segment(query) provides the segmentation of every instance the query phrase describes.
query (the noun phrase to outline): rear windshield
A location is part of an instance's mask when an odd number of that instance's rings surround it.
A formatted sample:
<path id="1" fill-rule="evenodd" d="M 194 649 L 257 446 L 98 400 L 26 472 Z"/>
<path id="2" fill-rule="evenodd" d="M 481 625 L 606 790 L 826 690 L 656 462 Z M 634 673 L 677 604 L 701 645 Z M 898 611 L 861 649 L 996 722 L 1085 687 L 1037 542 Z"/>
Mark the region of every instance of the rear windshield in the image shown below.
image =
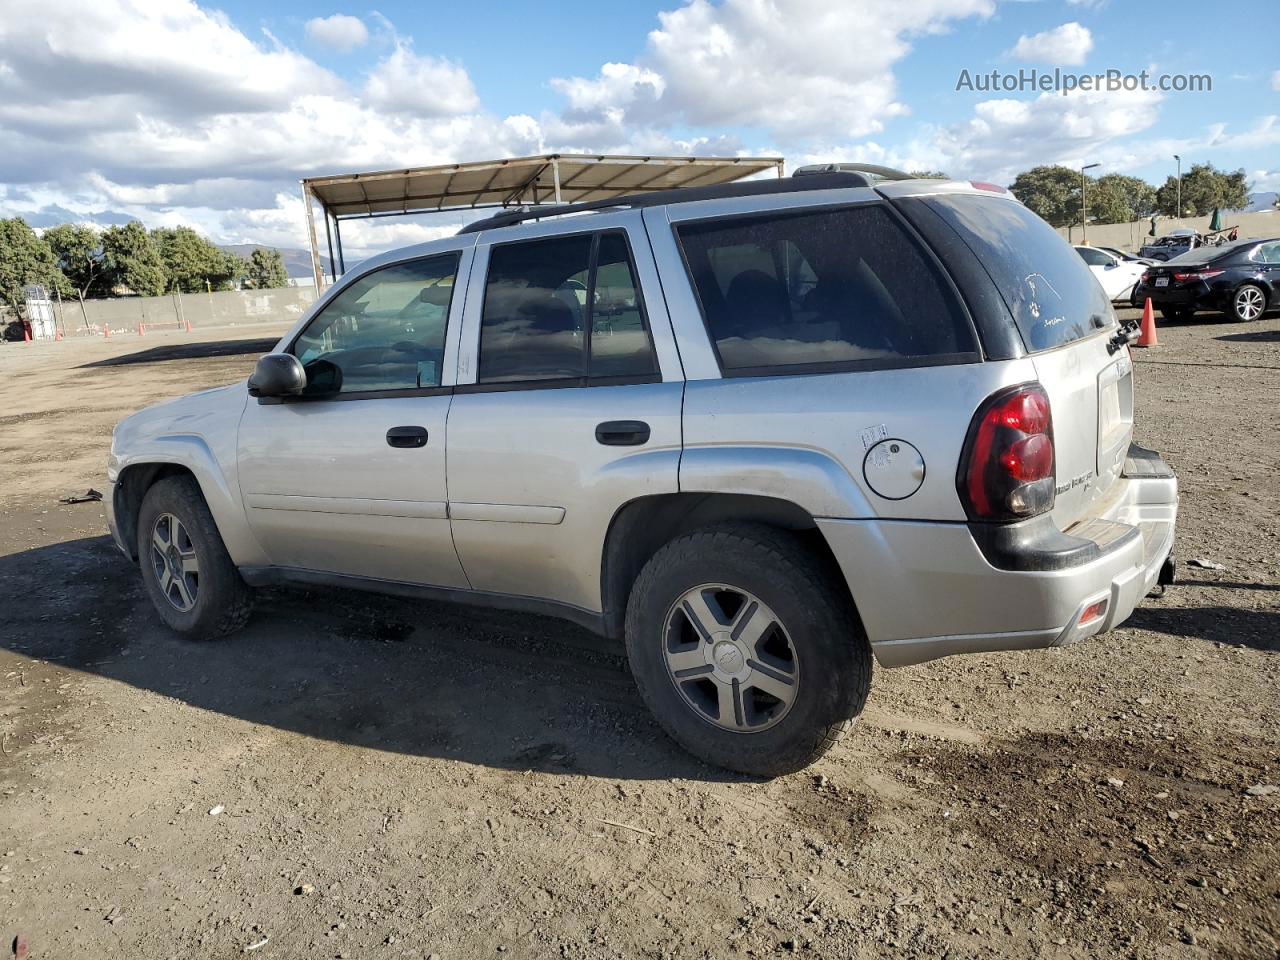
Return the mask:
<path id="1" fill-rule="evenodd" d="M 940 273 L 894 218 L 877 204 L 862 207 L 762 214 L 681 224 L 677 230 L 706 323 L 725 374 L 750 375 L 959 362 L 976 358 L 977 344 L 964 310 Z"/>
<path id="2" fill-rule="evenodd" d="M 1019 203 L 994 197 L 957 194 L 928 197 L 925 203 L 957 231 L 985 267 L 1009 309 L 1029 351 L 1047 350 L 1077 340 L 1114 323 L 1114 315 L 1105 293 L 1077 252 L 1042 219 Z"/>

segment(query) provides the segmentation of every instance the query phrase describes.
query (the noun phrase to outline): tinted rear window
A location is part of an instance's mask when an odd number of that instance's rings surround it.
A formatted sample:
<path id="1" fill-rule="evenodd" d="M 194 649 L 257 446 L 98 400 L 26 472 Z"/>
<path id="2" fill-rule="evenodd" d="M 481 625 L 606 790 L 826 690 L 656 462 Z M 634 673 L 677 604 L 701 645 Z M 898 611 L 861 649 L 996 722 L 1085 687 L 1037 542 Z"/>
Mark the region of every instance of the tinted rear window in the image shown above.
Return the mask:
<path id="1" fill-rule="evenodd" d="M 722 369 L 742 375 L 799 372 L 799 367 L 896 366 L 972 358 L 977 346 L 966 314 L 934 264 L 886 210 L 872 205 L 814 212 L 780 213 L 685 223 L 677 231 Z"/>
<path id="2" fill-rule="evenodd" d="M 999 198 L 958 194 L 928 197 L 926 203 L 960 234 L 990 275 L 1010 311 L 1029 351 L 1050 349 L 1084 337 L 1114 322 L 1114 315 L 1106 295 L 1077 252 L 1044 221 L 1020 203 Z"/>

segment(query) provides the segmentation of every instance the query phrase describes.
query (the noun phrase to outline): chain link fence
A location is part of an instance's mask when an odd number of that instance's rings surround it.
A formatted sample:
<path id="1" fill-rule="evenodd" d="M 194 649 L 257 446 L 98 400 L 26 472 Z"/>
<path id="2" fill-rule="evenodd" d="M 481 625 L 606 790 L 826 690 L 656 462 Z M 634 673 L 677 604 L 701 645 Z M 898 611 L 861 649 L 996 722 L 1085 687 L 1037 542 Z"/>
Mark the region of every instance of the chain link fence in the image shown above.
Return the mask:
<path id="1" fill-rule="evenodd" d="M 260 291 L 226 291 L 192 294 L 175 293 L 156 297 L 129 297 L 85 300 L 65 299 L 54 305 L 55 322 L 62 337 L 103 336 L 109 329 L 111 334 L 137 332 L 140 325 L 145 329 L 193 329 L 296 320 L 316 301 L 316 290 L 312 287 L 286 287 Z M 0 309 L 0 332 L 18 319 L 11 310 Z"/>

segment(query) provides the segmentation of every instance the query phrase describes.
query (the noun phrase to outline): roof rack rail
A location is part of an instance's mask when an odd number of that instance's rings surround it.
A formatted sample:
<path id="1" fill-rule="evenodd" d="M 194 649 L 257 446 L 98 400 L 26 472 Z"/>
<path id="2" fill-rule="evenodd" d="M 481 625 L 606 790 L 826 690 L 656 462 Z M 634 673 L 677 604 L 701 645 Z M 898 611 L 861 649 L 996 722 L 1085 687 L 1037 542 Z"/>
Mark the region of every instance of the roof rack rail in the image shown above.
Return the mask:
<path id="1" fill-rule="evenodd" d="M 457 233 L 464 234 L 500 228 L 527 221 L 593 211 L 622 208 L 636 208 L 719 199 L 871 186 L 874 180 L 863 171 L 838 170 L 830 172 L 817 171 L 798 180 L 786 178 L 746 181 L 702 187 L 689 187 L 580 203 L 556 205 L 550 204 L 523 207 L 498 213 L 463 226 Z"/>
<path id="2" fill-rule="evenodd" d="M 792 177 L 803 177 L 842 172 L 846 173 L 865 174 L 884 180 L 902 180 L 919 179 L 911 174 L 894 168 L 872 164 L 840 162 L 840 163 L 817 164 L 799 167 L 792 173 Z"/>

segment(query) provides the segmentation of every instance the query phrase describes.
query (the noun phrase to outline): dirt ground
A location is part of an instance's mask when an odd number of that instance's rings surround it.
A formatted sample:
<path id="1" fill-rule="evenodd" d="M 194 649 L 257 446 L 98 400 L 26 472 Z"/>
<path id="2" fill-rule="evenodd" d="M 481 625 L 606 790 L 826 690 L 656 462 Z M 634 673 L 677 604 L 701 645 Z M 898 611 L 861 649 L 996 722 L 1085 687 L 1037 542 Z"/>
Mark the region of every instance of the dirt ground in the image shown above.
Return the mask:
<path id="1" fill-rule="evenodd" d="M 103 485 L 111 425 L 143 404 L 243 377 L 278 328 L 0 348 L 0 951 L 25 938 L 32 957 L 437 957 L 694 958 L 747 957 L 1274 958 L 1280 955 L 1280 794 L 1248 788 L 1280 782 L 1280 418 L 1280 318 L 1240 327 L 1206 317 L 1160 328 L 1162 347 L 1137 354 L 1139 440 L 1161 451 L 1182 478 L 1178 558 L 1211 560 L 1226 569 L 1180 567 L 1181 584 L 1143 604 L 1124 628 L 1066 649 L 962 658 L 876 675 L 871 702 L 855 732 L 810 771 L 765 783 L 728 775 L 695 762 L 666 740 L 639 702 L 620 651 L 562 622 L 334 591 L 265 590 L 249 628 L 228 642 L 193 646 L 160 629 L 132 569 L 107 540 L 100 504 L 61 505 L 58 498 Z"/>

